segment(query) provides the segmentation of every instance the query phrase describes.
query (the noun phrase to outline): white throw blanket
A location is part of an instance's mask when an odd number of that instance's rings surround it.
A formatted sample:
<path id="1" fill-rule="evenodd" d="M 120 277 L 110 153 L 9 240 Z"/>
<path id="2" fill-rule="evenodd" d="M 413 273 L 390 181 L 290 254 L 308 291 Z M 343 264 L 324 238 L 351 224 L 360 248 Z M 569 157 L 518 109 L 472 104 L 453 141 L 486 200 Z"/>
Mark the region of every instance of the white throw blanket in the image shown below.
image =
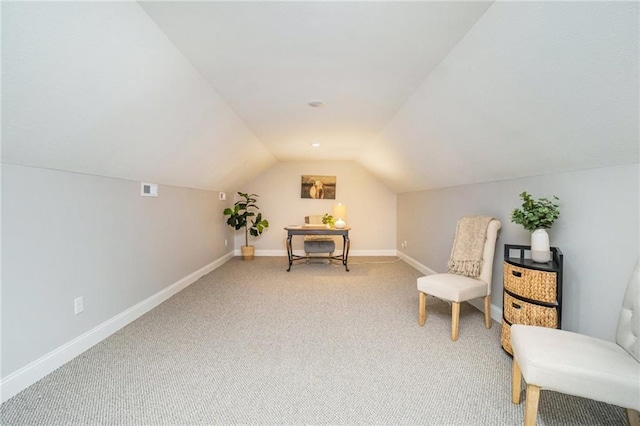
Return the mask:
<path id="1" fill-rule="evenodd" d="M 452 250 L 450 259 L 448 263 L 448 272 L 454 274 L 476 278 L 482 273 L 483 254 L 488 224 L 494 218 L 487 216 L 465 216 L 458 221 Z"/>

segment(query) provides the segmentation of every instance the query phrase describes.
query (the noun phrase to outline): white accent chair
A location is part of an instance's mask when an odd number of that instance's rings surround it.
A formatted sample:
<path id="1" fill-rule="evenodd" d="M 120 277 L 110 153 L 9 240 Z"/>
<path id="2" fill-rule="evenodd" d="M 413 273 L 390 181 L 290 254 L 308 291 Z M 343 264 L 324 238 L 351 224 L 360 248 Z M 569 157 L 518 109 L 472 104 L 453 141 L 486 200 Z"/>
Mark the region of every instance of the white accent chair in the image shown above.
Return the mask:
<path id="1" fill-rule="evenodd" d="M 524 425 L 536 425 L 540 389 L 543 389 L 596 400 L 626 408 L 627 421 L 629 425 L 640 425 L 640 346 L 640 258 L 627 286 L 617 327 L 615 343 L 580 334 L 556 329 L 514 324 L 511 328 L 510 340 L 513 350 L 512 402 L 519 405 L 521 396 L 521 377 L 526 381 L 526 397 Z"/>
<path id="2" fill-rule="evenodd" d="M 451 301 L 452 309 L 451 339 L 455 342 L 458 338 L 460 303 L 476 298 L 484 297 L 485 327 L 491 329 L 492 322 L 490 314 L 490 300 L 494 253 L 498 232 L 501 227 L 500 221 L 493 219 L 488 224 L 483 253 L 483 260 L 481 273 L 478 279 L 447 273 L 430 275 L 418 278 L 417 283 L 417 288 L 419 292 L 419 325 L 424 326 L 426 319 L 426 303 L 427 295 L 431 295 L 440 299 Z"/>

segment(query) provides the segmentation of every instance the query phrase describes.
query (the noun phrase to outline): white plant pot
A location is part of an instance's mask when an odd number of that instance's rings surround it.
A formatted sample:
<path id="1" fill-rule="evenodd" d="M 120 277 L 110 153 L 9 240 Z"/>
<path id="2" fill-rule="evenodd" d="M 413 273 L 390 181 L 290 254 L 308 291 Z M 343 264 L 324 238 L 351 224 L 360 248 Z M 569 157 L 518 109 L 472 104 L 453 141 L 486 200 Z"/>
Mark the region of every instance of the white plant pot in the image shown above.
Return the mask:
<path id="1" fill-rule="evenodd" d="M 540 263 L 545 263 L 550 261 L 550 247 L 549 238 L 548 234 L 545 229 L 536 229 L 531 235 L 531 254 L 533 262 Z"/>

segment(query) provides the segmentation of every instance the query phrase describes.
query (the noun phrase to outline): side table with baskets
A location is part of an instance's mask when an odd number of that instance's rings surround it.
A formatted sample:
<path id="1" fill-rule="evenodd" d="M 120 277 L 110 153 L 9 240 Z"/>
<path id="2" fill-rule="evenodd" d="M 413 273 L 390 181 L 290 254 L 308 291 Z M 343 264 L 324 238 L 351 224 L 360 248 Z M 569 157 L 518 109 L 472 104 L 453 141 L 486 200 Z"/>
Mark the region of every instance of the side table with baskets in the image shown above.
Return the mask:
<path id="1" fill-rule="evenodd" d="M 563 255 L 558 247 L 551 247 L 552 257 L 551 261 L 544 263 L 537 263 L 525 257 L 525 253 L 530 250 L 530 246 L 505 244 L 503 268 L 504 272 L 503 285 L 503 315 L 501 341 L 502 346 L 505 351 L 512 355 L 512 349 L 510 343 L 510 325 L 515 324 L 535 325 L 552 328 L 561 328 Z M 513 257 L 514 252 L 519 254 Z"/>

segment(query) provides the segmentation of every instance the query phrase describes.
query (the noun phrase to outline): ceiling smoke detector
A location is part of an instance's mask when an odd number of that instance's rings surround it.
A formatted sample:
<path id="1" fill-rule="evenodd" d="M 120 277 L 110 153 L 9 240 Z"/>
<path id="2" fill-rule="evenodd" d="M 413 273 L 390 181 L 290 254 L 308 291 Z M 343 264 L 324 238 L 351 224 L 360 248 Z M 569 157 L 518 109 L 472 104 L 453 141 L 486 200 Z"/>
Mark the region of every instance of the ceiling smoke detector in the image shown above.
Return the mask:
<path id="1" fill-rule="evenodd" d="M 309 106 L 313 108 L 321 108 L 325 106 L 325 103 L 322 101 L 318 100 L 314 100 L 307 103 L 308 105 Z"/>

